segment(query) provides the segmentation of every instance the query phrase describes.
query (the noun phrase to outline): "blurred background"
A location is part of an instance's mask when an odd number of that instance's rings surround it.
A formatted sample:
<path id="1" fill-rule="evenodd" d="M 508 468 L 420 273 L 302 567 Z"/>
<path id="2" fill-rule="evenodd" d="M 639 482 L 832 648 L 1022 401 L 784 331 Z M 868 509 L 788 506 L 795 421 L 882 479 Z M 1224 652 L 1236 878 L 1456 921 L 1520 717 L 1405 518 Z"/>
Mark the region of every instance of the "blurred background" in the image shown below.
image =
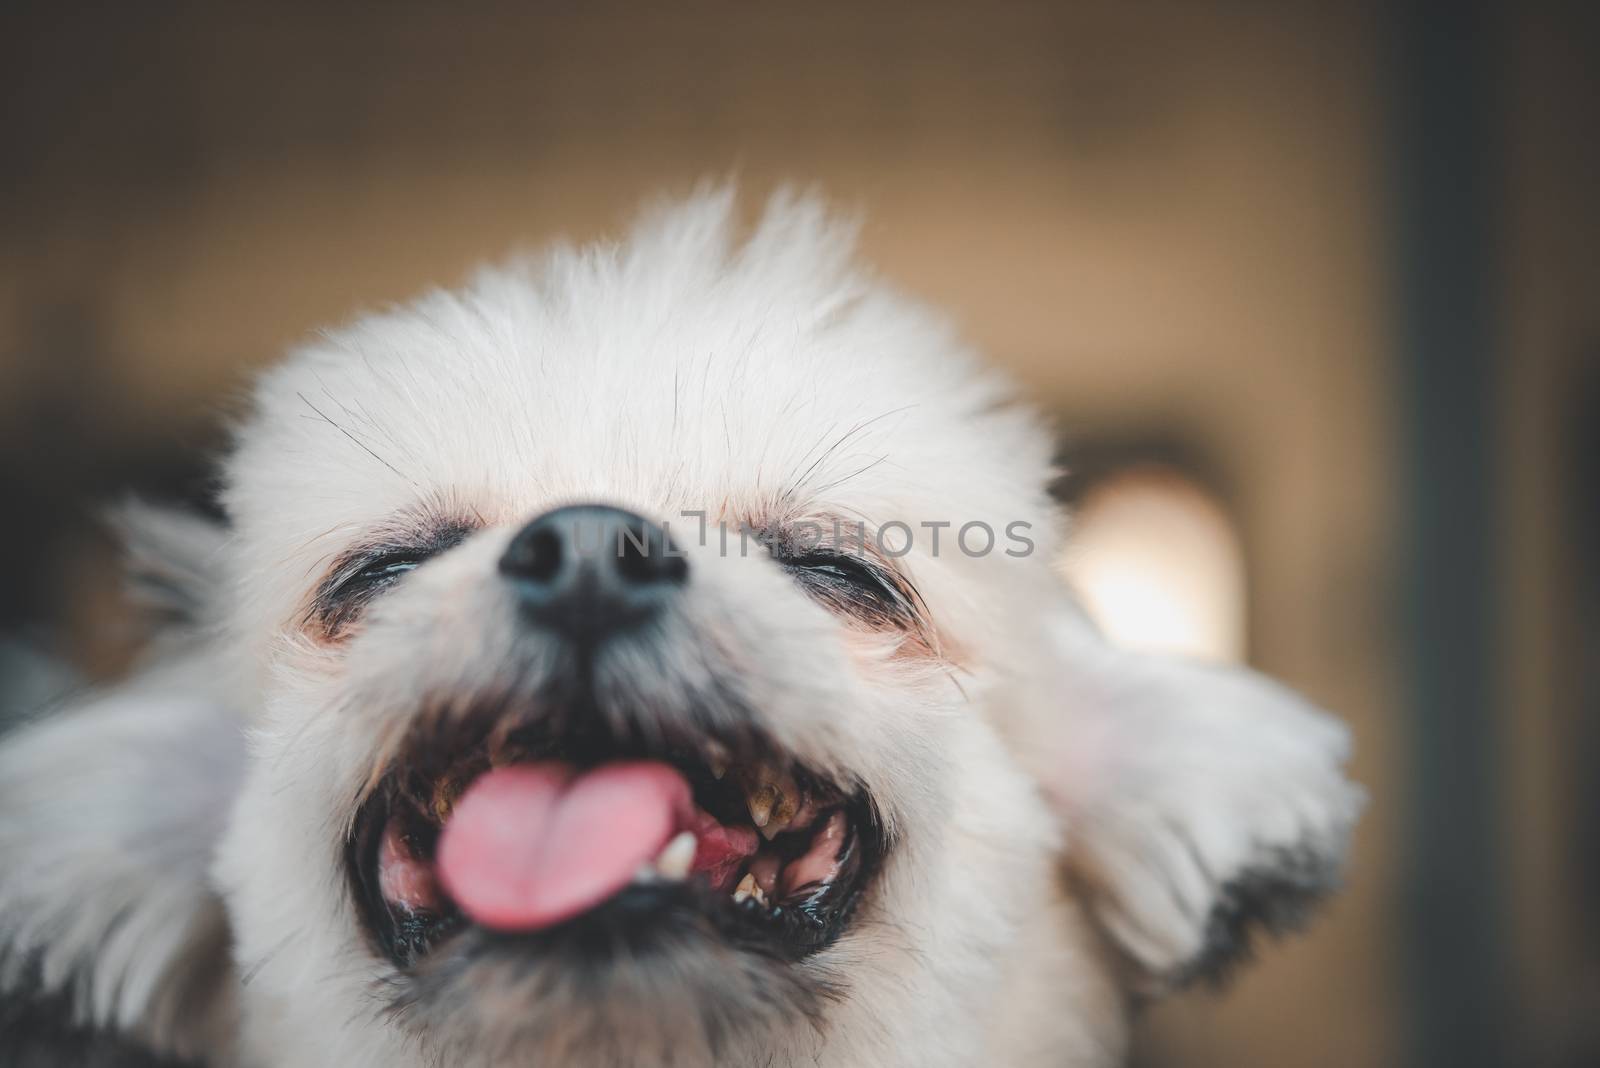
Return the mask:
<path id="1" fill-rule="evenodd" d="M 0 622 L 16 686 L 42 678 L 15 657 L 21 640 L 95 679 L 124 666 L 136 635 L 118 609 L 114 561 L 93 510 L 124 487 L 193 501 L 206 493 L 205 455 L 250 373 L 313 329 L 463 277 L 471 265 L 553 237 L 611 234 L 645 197 L 733 174 L 754 200 L 783 179 L 814 184 L 865 218 L 864 248 L 883 273 L 940 306 L 1059 421 L 1067 472 L 1058 489 L 1080 508 L 1081 540 L 1062 564 L 1118 639 L 1252 662 L 1345 716 L 1356 734 L 1355 774 L 1372 791 L 1346 893 L 1305 938 L 1272 947 L 1225 992 L 1195 991 L 1153 1009 L 1139 1024 L 1138 1063 L 1155 1066 L 1600 1065 L 1600 570 L 1600 21 L 1593 4 L 1350 3 L 762 4 L 259 5 L 10 3 L 0 13 L 0 495 Z"/>

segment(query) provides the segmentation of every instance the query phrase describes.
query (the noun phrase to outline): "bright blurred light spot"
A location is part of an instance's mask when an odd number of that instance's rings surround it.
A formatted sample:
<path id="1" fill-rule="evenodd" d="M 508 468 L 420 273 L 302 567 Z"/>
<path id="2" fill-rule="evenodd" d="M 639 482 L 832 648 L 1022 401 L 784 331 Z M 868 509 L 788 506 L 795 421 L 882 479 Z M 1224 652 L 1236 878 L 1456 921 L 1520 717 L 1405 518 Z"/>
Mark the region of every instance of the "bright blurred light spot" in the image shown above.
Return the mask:
<path id="1" fill-rule="evenodd" d="M 1113 475 L 1093 487 L 1079 503 L 1061 567 L 1095 620 L 1113 641 L 1128 647 L 1178 653 L 1214 660 L 1242 660 L 1245 640 L 1245 586 L 1242 548 L 1230 519 L 1214 498 L 1182 475 L 1165 467 L 1139 466 Z"/>

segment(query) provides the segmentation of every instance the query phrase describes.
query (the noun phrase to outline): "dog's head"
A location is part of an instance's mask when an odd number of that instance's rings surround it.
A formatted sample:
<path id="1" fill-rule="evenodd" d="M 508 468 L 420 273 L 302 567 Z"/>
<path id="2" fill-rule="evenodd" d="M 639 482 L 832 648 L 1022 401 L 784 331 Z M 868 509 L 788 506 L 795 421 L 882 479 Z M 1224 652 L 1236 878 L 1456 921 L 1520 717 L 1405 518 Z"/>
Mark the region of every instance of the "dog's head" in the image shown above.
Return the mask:
<path id="1" fill-rule="evenodd" d="M 251 742 L 213 867 L 232 924 L 240 1049 L 270 1063 L 875 1064 L 964 1064 L 1053 1053 L 1089 1062 L 1115 1053 L 1126 995 L 1171 986 L 1232 956 L 1249 922 L 1280 926 L 1331 882 L 1358 799 L 1338 774 L 1341 734 L 1257 678 L 1179 665 L 1150 665 L 1103 647 L 1058 587 L 1047 436 L 934 316 L 850 266 L 851 237 L 809 201 L 779 198 L 746 241 L 736 241 L 730 197 L 718 193 L 648 216 L 618 248 L 558 251 L 329 335 L 264 377 L 225 474 L 230 532 L 207 571 L 215 628 L 201 643 Z"/>

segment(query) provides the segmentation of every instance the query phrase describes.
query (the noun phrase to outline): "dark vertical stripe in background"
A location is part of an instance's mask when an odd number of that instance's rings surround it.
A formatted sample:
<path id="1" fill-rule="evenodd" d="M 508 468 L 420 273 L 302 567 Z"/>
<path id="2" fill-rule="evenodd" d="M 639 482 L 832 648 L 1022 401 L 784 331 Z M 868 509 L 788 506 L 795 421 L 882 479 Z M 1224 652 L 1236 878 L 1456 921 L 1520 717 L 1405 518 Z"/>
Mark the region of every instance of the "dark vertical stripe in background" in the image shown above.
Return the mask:
<path id="1" fill-rule="evenodd" d="M 1506 896 L 1502 873 L 1495 750 L 1498 687 L 1494 604 L 1497 512 L 1493 405 L 1497 327 L 1496 230 L 1501 178 L 1497 173 L 1496 27 L 1483 3 L 1409 2 L 1394 7 L 1390 144 L 1393 203 L 1401 472 L 1406 685 L 1409 755 L 1405 775 L 1411 801 L 1402 846 L 1406 879 L 1400 928 L 1409 1001 L 1400 1015 L 1408 1034 L 1409 1064 L 1433 1068 L 1511 1064 L 1513 1007 L 1506 949 Z"/>

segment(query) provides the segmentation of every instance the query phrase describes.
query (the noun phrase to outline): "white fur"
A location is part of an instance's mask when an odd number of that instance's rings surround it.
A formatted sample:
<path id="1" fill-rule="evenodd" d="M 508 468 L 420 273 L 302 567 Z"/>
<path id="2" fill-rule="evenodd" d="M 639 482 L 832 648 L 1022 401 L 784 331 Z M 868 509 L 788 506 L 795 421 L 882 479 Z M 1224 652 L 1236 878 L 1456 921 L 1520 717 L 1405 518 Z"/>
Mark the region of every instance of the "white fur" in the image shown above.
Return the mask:
<path id="1" fill-rule="evenodd" d="M 0 872 L 0 990 L 25 983 L 71 996 L 80 1023 L 129 1031 L 159 1048 L 194 1055 L 227 1040 L 232 995 L 223 911 L 211 889 L 207 869 L 244 761 L 242 741 L 229 710 L 215 699 L 214 663 L 190 653 L 164 661 L 117 690 L 31 727 L 0 748 Z"/>
<path id="2" fill-rule="evenodd" d="M 339 856 L 363 781 L 424 690 L 478 688 L 504 671 L 511 648 L 494 560 L 523 521 L 562 502 L 604 500 L 671 522 L 693 575 L 672 683 L 692 689 L 698 674 L 736 673 L 773 737 L 815 767 L 859 778 L 882 806 L 900 841 L 853 929 L 834 946 L 797 966 L 846 981 L 821 1030 L 776 1026 L 740 1054 L 776 1065 L 1112 1064 L 1123 1053 L 1126 996 L 1179 983 L 1208 952 L 1208 922 L 1242 876 L 1272 875 L 1285 858 L 1310 858 L 1316 881 L 1336 870 L 1360 797 L 1341 777 L 1344 732 L 1288 694 L 1242 673 L 1154 662 L 1108 649 L 1080 619 L 1052 571 L 1058 521 L 1047 499 L 1049 438 L 938 317 L 852 265 L 852 233 L 810 200 L 778 196 L 746 241 L 738 241 L 731 192 L 715 191 L 648 213 L 620 245 L 553 251 L 324 336 L 264 376 L 224 473 L 231 533 L 201 576 L 221 627 L 90 710 L 43 725 L 0 748 L 0 792 L 27 801 L 0 814 L 0 851 L 25 862 L 0 874 L 0 931 L 14 961 L 42 953 L 48 980 L 74 988 L 84 1017 L 137 1032 L 192 917 L 214 906 L 208 856 L 232 927 L 236 983 L 209 1008 L 232 1022 L 211 1055 L 259 1066 L 431 1065 L 452 1036 L 413 1034 L 379 1011 L 375 992 L 394 970 L 365 945 L 344 885 Z M 694 508 L 731 524 L 791 522 L 830 514 L 909 525 L 920 534 L 904 560 L 937 630 L 937 656 L 899 656 L 887 639 L 864 639 L 800 593 L 758 545 L 748 555 L 695 545 L 677 516 Z M 385 593 L 348 643 L 321 643 L 306 628 L 307 597 L 337 556 L 366 539 L 401 533 L 432 517 L 470 519 L 477 532 Z M 921 522 L 1031 523 L 1032 555 L 968 557 L 952 545 L 953 527 L 935 554 Z M 250 741 L 241 779 L 230 754 L 241 721 Z M 705 649 L 739 653 L 737 670 Z"/>

